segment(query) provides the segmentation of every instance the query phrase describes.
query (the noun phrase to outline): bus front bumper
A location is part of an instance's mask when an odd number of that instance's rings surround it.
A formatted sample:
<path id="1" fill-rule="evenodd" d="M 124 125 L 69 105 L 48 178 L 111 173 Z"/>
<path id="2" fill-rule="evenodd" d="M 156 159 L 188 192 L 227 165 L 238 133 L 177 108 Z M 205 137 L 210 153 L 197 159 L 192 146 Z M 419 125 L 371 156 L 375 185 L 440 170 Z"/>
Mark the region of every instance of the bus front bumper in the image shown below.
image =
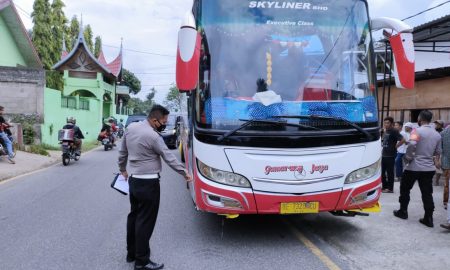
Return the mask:
<path id="1" fill-rule="evenodd" d="M 381 177 L 355 183 L 350 185 L 346 185 L 340 189 L 298 195 L 263 192 L 256 191 L 249 189 L 221 185 L 206 179 L 197 174 L 195 175 L 196 205 L 198 210 L 225 215 L 233 217 L 237 214 L 295 214 L 308 213 L 349 211 L 358 212 L 379 212 L 380 208 L 378 203 L 381 193 Z M 309 203 L 316 203 L 316 208 L 311 211 L 302 211 L 284 212 L 281 205 L 309 205 Z"/>

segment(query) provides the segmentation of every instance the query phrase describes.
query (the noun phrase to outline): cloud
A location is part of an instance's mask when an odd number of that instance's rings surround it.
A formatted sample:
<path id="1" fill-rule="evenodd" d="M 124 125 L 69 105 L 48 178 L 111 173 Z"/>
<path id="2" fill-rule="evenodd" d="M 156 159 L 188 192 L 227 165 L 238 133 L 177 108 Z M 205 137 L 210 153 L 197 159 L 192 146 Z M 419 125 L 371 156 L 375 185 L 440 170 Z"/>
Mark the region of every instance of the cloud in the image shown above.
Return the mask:
<path id="1" fill-rule="evenodd" d="M 192 1 L 180 0 L 143 0 L 139 1 L 107 0 L 86 0 L 70 1 L 66 0 L 65 14 L 69 19 L 76 15 L 79 19 L 82 13 L 84 25 L 90 24 L 94 32 L 94 36 L 101 35 L 104 44 L 110 46 L 104 46 L 104 52 L 107 60 L 112 61 L 118 54 L 121 38 L 123 38 L 124 54 L 124 67 L 136 73 L 143 85 L 142 92 L 139 96 L 143 99 L 151 87 L 156 84 L 157 93 L 156 98 L 158 102 L 162 102 L 171 84 L 175 82 L 175 57 L 156 56 L 151 54 L 139 53 L 127 50 L 150 52 L 175 56 L 177 45 L 177 31 L 186 12 L 191 9 Z M 15 0 L 16 6 L 26 11 L 18 10 L 27 28 L 32 28 L 32 21 L 26 13 L 31 14 L 34 0 Z M 143 72 L 152 73 L 174 73 L 172 74 L 138 74 Z M 163 69 L 153 69 L 156 67 L 166 67 Z"/>
<path id="2" fill-rule="evenodd" d="M 390 1 L 388 0 L 368 0 L 369 7 L 371 10 L 372 11 L 379 11 L 388 6 L 388 5 Z"/>
<path id="3" fill-rule="evenodd" d="M 441 6 L 426 13 L 425 16 L 426 21 L 429 21 L 437 19 L 443 16 L 444 15 L 449 15 L 450 13 L 450 3 L 448 3 Z M 428 7 L 429 8 L 435 7 L 444 2 L 443 0 L 435 0 L 430 3 Z"/>
<path id="4" fill-rule="evenodd" d="M 104 44 L 119 47 L 121 38 L 123 38 L 123 47 L 127 49 L 171 55 L 176 56 L 177 40 L 177 32 L 186 12 L 190 10 L 192 5 L 192 0 L 75 0 L 65 0 L 66 7 L 65 11 L 67 18 L 83 13 L 83 23 L 91 25 L 95 35 L 101 35 Z M 139 96 L 143 98 L 152 85 L 165 85 L 155 87 L 158 92 L 156 96 L 157 101 L 163 102 L 171 83 L 175 82 L 175 57 L 164 57 L 124 50 L 124 67 L 134 72 L 141 79 L 143 86 L 142 92 Z M 368 0 L 370 14 L 372 18 L 385 16 L 402 19 L 440 3 L 445 0 L 436 0 L 432 2 L 421 0 Z M 412 25 L 417 25 L 450 13 L 450 4 L 445 5 L 428 14 L 406 21 Z M 32 21 L 25 12 L 31 14 L 34 0 L 14 0 L 19 9 L 22 18 L 27 28 L 32 28 Z M 104 50 L 107 60 L 113 60 L 117 55 L 119 49 L 105 46 Z M 173 73 L 171 74 L 137 74 L 142 72 L 153 73 Z M 162 69 L 155 69 L 155 67 L 165 67 Z"/>

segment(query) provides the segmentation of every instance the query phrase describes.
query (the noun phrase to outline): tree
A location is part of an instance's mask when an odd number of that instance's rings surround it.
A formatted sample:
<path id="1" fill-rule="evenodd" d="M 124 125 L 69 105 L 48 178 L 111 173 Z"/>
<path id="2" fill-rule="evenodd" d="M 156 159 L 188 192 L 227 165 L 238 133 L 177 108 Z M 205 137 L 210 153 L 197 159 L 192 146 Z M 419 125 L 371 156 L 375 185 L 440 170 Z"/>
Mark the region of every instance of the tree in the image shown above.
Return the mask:
<path id="1" fill-rule="evenodd" d="M 33 35 L 32 38 L 33 43 L 46 70 L 48 70 L 52 67 L 53 63 L 52 58 L 55 49 L 53 40 L 52 25 L 53 24 L 52 17 L 48 15 L 51 14 L 51 10 L 49 0 L 35 0 L 33 7 L 33 11 L 31 15 L 34 24 L 32 32 Z"/>
<path id="2" fill-rule="evenodd" d="M 94 55 L 97 59 L 102 49 L 102 40 L 100 36 L 96 36 L 95 40 L 94 51 Z"/>
<path id="3" fill-rule="evenodd" d="M 122 74 L 122 78 L 123 84 L 127 85 L 130 89 L 130 93 L 135 94 L 139 93 L 141 89 L 141 83 L 139 79 L 131 72 L 124 68 L 123 67 Z"/>
<path id="4" fill-rule="evenodd" d="M 154 103 L 154 98 L 156 94 L 156 90 L 153 86 L 153 88 L 149 90 L 151 91 L 146 95 L 146 101 L 145 101 L 147 104 L 149 108 L 153 106 L 155 102 Z"/>
<path id="5" fill-rule="evenodd" d="M 63 45 L 63 37 L 67 31 L 67 27 L 66 25 L 68 21 L 62 9 L 65 7 L 64 3 L 60 0 L 53 0 L 51 7 L 52 8 L 53 26 L 52 28 L 53 38 L 52 40 L 56 49 L 52 51 L 52 56 L 53 64 L 57 63 L 60 59 Z"/>
<path id="6" fill-rule="evenodd" d="M 80 24 L 78 20 L 76 15 L 74 15 L 71 20 L 70 25 L 70 26 L 68 29 L 67 37 L 66 40 L 66 44 L 68 51 L 71 51 L 78 37 L 79 30 Z"/>
<path id="7" fill-rule="evenodd" d="M 64 21 L 64 15 L 62 12 L 63 3 L 59 0 L 55 0 L 53 3 L 58 16 L 54 19 L 53 6 L 50 6 L 49 0 L 35 0 L 33 7 L 32 17 L 34 25 L 32 32 L 32 40 L 46 71 L 46 85 L 51 88 L 62 90 L 63 86 L 63 80 L 61 74 L 55 71 L 51 71 L 51 67 L 59 60 L 61 51 L 62 36 L 60 23 Z M 57 43 L 60 37 L 61 42 Z"/>
<path id="8" fill-rule="evenodd" d="M 145 102 L 138 98 L 134 97 L 129 99 L 127 106 L 132 110 L 133 114 L 146 114 L 146 111 L 147 109 L 145 105 Z"/>
<path id="9" fill-rule="evenodd" d="M 135 114 L 148 114 L 151 107 L 155 104 L 154 99 L 154 98 L 156 94 L 156 89 L 152 88 L 146 96 L 146 99 L 144 100 L 134 97 L 129 100 L 127 106 L 132 109 L 134 115 Z"/>
<path id="10" fill-rule="evenodd" d="M 183 101 L 183 97 L 178 88 L 174 85 L 170 88 L 168 93 L 164 102 L 164 105 L 168 107 L 168 109 L 174 112 L 180 112 L 182 108 Z"/>
<path id="11" fill-rule="evenodd" d="M 52 15 L 53 21 L 52 30 L 53 38 L 52 40 L 54 48 L 51 53 L 52 65 L 56 64 L 60 59 L 63 46 L 63 38 L 67 30 L 67 25 L 68 20 L 65 15 L 62 9 L 65 6 L 62 0 L 53 0 L 51 7 L 52 9 Z M 62 90 L 64 86 L 63 79 L 63 75 L 55 71 L 47 72 L 47 86 L 56 89 Z"/>
<path id="12" fill-rule="evenodd" d="M 93 34 L 91 26 L 89 24 L 85 27 L 84 32 L 84 37 L 87 44 L 86 44 L 88 48 L 91 52 L 94 52 L 93 39 Z"/>

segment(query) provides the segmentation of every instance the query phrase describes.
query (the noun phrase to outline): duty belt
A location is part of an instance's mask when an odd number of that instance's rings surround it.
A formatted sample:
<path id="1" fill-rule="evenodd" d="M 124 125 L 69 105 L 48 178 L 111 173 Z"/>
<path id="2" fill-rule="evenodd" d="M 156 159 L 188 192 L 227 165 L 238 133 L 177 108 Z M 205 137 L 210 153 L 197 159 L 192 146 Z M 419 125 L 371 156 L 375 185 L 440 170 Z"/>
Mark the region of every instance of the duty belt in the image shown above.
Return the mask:
<path id="1" fill-rule="evenodd" d="M 131 175 L 131 177 L 141 179 L 159 179 L 159 173 L 155 174 L 147 174 L 135 175 Z"/>

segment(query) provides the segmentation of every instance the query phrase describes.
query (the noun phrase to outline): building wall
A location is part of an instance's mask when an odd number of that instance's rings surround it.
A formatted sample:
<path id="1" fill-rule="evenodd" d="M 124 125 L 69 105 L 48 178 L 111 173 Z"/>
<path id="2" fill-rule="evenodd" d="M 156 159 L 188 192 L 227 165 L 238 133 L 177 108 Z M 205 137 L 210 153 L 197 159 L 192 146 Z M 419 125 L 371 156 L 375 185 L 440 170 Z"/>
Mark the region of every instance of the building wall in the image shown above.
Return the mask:
<path id="1" fill-rule="evenodd" d="M 42 115 L 44 111 L 44 98 L 45 78 L 45 74 L 43 70 L 30 69 L 26 68 L 0 67 L 0 104 L 6 108 L 8 114 L 37 114 Z"/>
<path id="2" fill-rule="evenodd" d="M 72 95 L 74 93 L 80 90 L 86 90 L 90 92 L 95 95 L 98 100 L 103 101 L 103 96 L 106 92 L 110 96 L 111 100 L 111 105 L 109 105 L 109 108 L 104 108 L 106 103 L 102 103 L 101 111 L 107 116 L 113 116 L 115 113 L 115 85 L 111 85 L 103 81 L 103 76 L 101 73 L 97 73 L 96 79 L 74 78 L 69 76 L 69 72 L 65 70 L 64 75 L 64 87 L 63 94 L 66 96 Z"/>
<path id="3" fill-rule="evenodd" d="M 1 15 L 1 11 L 0 14 L 0 66 L 4 66 L 15 67 L 19 65 L 23 66 L 27 66 L 26 62 L 19 50 L 15 41 L 10 31 Z"/>
<path id="4" fill-rule="evenodd" d="M 42 142 L 49 145 L 58 146 L 58 131 L 66 124 L 66 120 L 69 116 L 75 118 L 85 137 L 85 141 L 94 141 L 96 140 L 102 126 L 101 109 L 101 104 L 99 100 L 94 98 L 89 98 L 89 110 L 83 110 L 66 108 L 62 108 L 61 103 L 61 92 L 57 90 L 46 88 L 45 91 L 45 106 L 44 123 L 41 127 L 42 138 Z"/>
<path id="5" fill-rule="evenodd" d="M 399 89 L 394 86 L 391 88 L 390 105 L 390 116 L 394 117 L 395 120 L 399 120 L 415 122 L 417 121 L 416 116 L 420 110 L 427 109 L 433 112 L 434 120 L 441 119 L 446 122 L 450 122 L 450 77 L 446 77 L 444 78 L 421 81 L 416 82 L 415 88 L 411 90 L 403 89 Z M 380 87 L 379 92 L 379 103 L 380 109 L 382 102 L 382 90 Z"/>
<path id="6" fill-rule="evenodd" d="M 69 116 L 75 118 L 85 137 L 85 142 L 96 141 L 98 135 L 103 124 L 103 114 L 102 105 L 103 101 L 96 98 L 88 98 L 89 102 L 89 110 L 84 110 L 67 108 L 63 108 L 61 102 L 62 95 L 61 91 L 48 88 L 45 89 L 45 101 L 44 124 L 41 125 L 42 143 L 54 146 L 59 146 L 58 135 L 58 131 L 66 124 L 66 120 Z M 128 116 L 113 114 L 112 116 L 119 120 L 122 119 L 126 122 Z M 77 107 L 79 103 L 79 99 L 77 99 Z"/>

